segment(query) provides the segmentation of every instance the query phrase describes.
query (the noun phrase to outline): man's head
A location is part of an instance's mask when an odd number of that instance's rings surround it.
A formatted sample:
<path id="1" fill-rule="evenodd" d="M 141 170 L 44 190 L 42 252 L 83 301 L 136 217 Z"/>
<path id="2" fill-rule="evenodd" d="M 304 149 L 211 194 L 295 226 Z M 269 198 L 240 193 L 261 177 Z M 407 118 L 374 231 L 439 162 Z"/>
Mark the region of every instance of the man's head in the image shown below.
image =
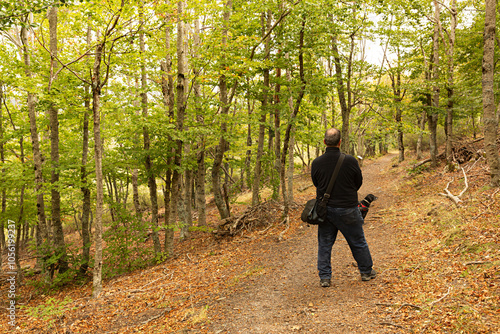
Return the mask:
<path id="1" fill-rule="evenodd" d="M 341 134 L 339 130 L 335 128 L 329 128 L 325 133 L 325 135 L 324 142 L 327 147 L 338 147 L 340 146 L 341 138 Z"/>

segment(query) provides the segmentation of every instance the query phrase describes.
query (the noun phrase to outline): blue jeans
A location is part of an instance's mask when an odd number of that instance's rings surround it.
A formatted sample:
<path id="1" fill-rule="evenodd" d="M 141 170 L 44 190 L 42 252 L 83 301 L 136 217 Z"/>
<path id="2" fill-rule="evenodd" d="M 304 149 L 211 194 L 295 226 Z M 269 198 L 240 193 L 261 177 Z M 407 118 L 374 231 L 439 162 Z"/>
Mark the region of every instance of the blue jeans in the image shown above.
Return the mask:
<path id="1" fill-rule="evenodd" d="M 318 226 L 318 260 L 317 265 L 320 279 L 330 279 L 332 274 L 331 263 L 331 254 L 333 243 L 334 245 L 339 229 L 348 243 L 353 256 L 357 263 L 360 273 L 370 273 L 372 269 L 373 264 L 370 252 L 364 235 L 363 226 L 363 219 L 358 207 L 348 208 L 338 208 L 328 207 L 327 220 Z"/>

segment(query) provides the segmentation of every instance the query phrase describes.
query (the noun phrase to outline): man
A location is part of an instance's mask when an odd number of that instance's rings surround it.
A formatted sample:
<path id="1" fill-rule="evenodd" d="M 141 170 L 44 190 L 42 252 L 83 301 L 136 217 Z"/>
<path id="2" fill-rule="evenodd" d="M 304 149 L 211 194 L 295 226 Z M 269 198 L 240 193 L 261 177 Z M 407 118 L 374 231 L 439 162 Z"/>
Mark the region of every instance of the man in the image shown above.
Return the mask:
<path id="1" fill-rule="evenodd" d="M 357 160 L 352 156 L 346 154 L 328 202 L 326 221 L 318 226 L 318 260 L 317 264 L 321 287 L 330 287 L 332 271 L 331 266 L 331 251 L 339 230 L 344 236 L 349 245 L 353 256 L 357 263 L 363 282 L 376 277 L 376 273 L 372 268 L 373 264 L 370 252 L 363 232 L 363 219 L 359 210 L 357 192 L 362 184 L 362 174 Z M 340 131 L 334 127 L 326 131 L 324 141 L 326 148 L 325 153 L 314 160 L 311 167 L 311 175 L 313 183 L 317 190 L 317 199 L 323 197 L 337 162 L 341 154 L 340 150 L 341 136 Z"/>

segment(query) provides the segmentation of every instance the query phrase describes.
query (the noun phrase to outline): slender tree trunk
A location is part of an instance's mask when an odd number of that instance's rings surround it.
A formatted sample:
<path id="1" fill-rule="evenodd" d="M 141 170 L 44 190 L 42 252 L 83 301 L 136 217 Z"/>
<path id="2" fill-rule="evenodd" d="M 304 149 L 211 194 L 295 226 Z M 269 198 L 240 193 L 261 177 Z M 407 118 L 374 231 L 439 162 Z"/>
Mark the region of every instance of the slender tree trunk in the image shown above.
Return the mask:
<path id="1" fill-rule="evenodd" d="M 440 90 L 438 82 L 439 76 L 439 28 L 438 24 L 440 17 L 440 5 L 437 0 L 434 0 L 435 11 L 435 15 L 434 17 L 435 21 L 433 41 L 433 73 L 432 77 L 434 82 L 433 84 L 433 88 L 432 105 L 433 109 L 429 117 L 430 142 L 430 146 L 431 166 L 436 168 L 437 164 L 438 148 L 437 138 L 437 134 L 438 114 L 437 110 L 439 107 L 439 96 Z"/>
<path id="2" fill-rule="evenodd" d="M 277 67 L 276 72 L 276 78 L 277 82 L 275 86 L 275 95 L 274 102 L 275 106 L 274 111 L 274 156 L 275 154 L 274 164 L 275 174 L 277 175 L 277 179 L 273 185 L 273 199 L 279 199 L 279 194 L 280 186 L 284 189 L 286 189 L 286 185 L 285 180 L 280 177 L 282 175 L 281 170 L 282 168 L 286 168 L 286 165 L 281 165 L 281 139 L 280 133 L 281 113 L 279 104 L 280 102 L 279 97 L 281 86 L 279 82 L 281 79 L 281 69 Z M 283 195 L 286 197 L 286 194 Z"/>
<path id="3" fill-rule="evenodd" d="M 276 67 L 276 77 L 274 103 L 274 169 L 273 175 L 274 173 L 276 175 L 276 179 L 273 183 L 273 191 L 272 198 L 276 200 L 279 198 L 280 187 L 283 191 L 283 198 L 287 201 L 286 185 L 285 172 L 282 173 L 282 169 L 286 169 L 286 162 L 283 166 L 281 162 L 281 110 L 280 102 L 281 86 L 281 67 Z M 283 31 L 282 26 L 279 26 L 276 34 L 277 40 L 283 40 Z M 278 5 L 279 10 L 282 14 L 284 10 L 283 5 L 283 1 L 280 1 Z M 277 52 L 277 56 L 280 60 L 282 57 L 282 47 L 280 46 Z M 285 157 L 284 161 L 286 161 Z"/>
<path id="4" fill-rule="evenodd" d="M 21 245 L 20 239 L 21 235 L 21 230 L 22 222 L 24 218 L 24 205 L 25 189 L 26 185 L 24 183 L 21 187 L 20 196 L 19 206 L 20 210 L 18 220 L 16 224 L 15 259 L 16 266 L 17 270 L 17 275 L 18 275 L 16 283 L 16 290 L 17 286 L 21 284 L 23 279 L 23 271 L 21 270 L 20 259 L 20 255 L 19 257 Z M 23 138 L 21 138 L 21 161 L 24 165 L 24 156 L 23 143 L 22 145 Z"/>
<path id="5" fill-rule="evenodd" d="M 281 156 L 281 177 L 284 181 L 285 177 L 285 169 L 286 161 L 290 138 L 292 128 L 294 124 L 294 121 L 299 111 L 299 108 L 304 95 L 306 86 L 306 82 L 304 72 L 304 67 L 303 52 L 304 42 L 305 20 L 304 16 L 302 23 L 301 29 L 299 35 L 299 74 L 301 83 L 299 93 L 297 97 L 291 117 L 286 129 L 284 138 L 283 143 L 283 150 Z M 283 182 L 283 194 L 285 206 L 284 213 L 285 216 L 288 215 L 289 209 L 289 202 L 286 197 L 287 191 L 286 193 L 285 182 Z"/>
<path id="6" fill-rule="evenodd" d="M 139 181 L 138 177 L 139 175 L 139 171 L 135 164 L 131 174 L 132 184 L 133 203 L 136 216 L 137 219 L 142 219 L 142 211 L 140 202 L 139 191 Z M 139 78 L 136 76 L 134 80 L 137 95 L 132 103 L 134 106 L 136 115 L 141 116 L 141 105 L 140 107 L 141 102 Z M 134 133 L 134 145 L 139 147 L 140 138 L 138 133 Z"/>
<path id="7" fill-rule="evenodd" d="M 82 185 L 81 189 L 83 197 L 82 204 L 82 216 L 81 220 L 82 228 L 82 264 L 80 268 L 80 274 L 85 274 L 88 269 L 90 260 L 91 235 L 90 226 L 91 197 L 91 193 L 88 186 L 87 175 L 87 170 L 86 166 L 88 161 L 89 141 L 89 115 L 91 111 L 90 100 L 90 88 L 88 84 L 85 84 L 85 106 L 83 124 L 82 158 L 82 163 L 80 172 L 80 176 Z M 87 32 L 87 45 L 90 46 L 91 42 L 91 30 L 89 25 Z"/>
<path id="8" fill-rule="evenodd" d="M 167 170 L 165 176 L 164 198 L 165 214 L 165 225 L 167 225 L 165 232 L 164 249 L 167 256 L 173 256 L 174 247 L 174 231 L 177 213 L 177 197 L 173 195 L 172 190 L 177 181 L 173 179 L 173 165 L 177 162 L 176 158 L 176 148 L 172 148 L 171 155 L 167 159 Z M 170 54 L 171 40 L 171 14 L 167 13 L 165 19 L 165 47 L 166 53 L 165 60 L 161 62 L 162 76 L 162 91 L 165 110 L 169 123 L 174 121 L 175 105 L 174 82 L 172 72 L 172 58 Z M 170 1 L 167 0 L 165 4 L 170 5 Z"/>
<path id="9" fill-rule="evenodd" d="M 95 229 L 95 249 L 93 275 L 93 298 L 98 298 L 102 290 L 103 247 L 102 239 L 103 227 L 103 214 L 104 204 L 103 181 L 102 161 L 103 153 L 103 144 L 101 138 L 101 121 L 100 100 L 102 84 L 101 83 L 101 63 L 105 42 L 101 41 L 96 47 L 95 54 L 95 59 L 92 71 L 92 89 L 93 103 L 92 107 L 93 113 L 94 149 L 96 192 L 96 206 Z"/>
<path id="10" fill-rule="evenodd" d="M 180 238 L 182 239 L 190 237 L 189 229 L 192 225 L 192 186 L 191 188 L 193 177 L 192 178 L 193 173 L 191 169 L 186 169 L 184 173 L 183 197 L 183 201 L 179 203 L 179 211 L 183 221 L 183 225 L 181 229 L 181 233 Z M 190 154 L 190 147 L 189 143 L 185 142 L 184 145 L 184 156 L 187 158 Z"/>
<path id="11" fill-rule="evenodd" d="M 206 219 L 206 203 L 205 180 L 206 176 L 205 157 L 205 136 L 201 134 L 198 141 L 197 156 L 197 165 L 195 185 L 196 185 L 196 206 L 198 214 L 198 226 L 204 226 L 207 224 Z M 204 118 L 203 111 L 201 107 L 201 86 L 198 78 L 201 73 L 200 69 L 195 66 L 193 69 L 193 73 L 195 74 L 194 91 L 195 106 L 197 115 L 197 121 L 200 126 L 204 127 Z M 195 59 L 200 60 L 199 52 L 201 43 L 200 38 L 200 23 L 198 18 L 195 19 L 194 47 Z"/>
<path id="12" fill-rule="evenodd" d="M 426 118 L 427 113 L 426 110 L 423 110 L 419 122 L 419 132 L 418 134 L 416 152 L 417 160 L 421 160 L 423 156 L 422 150 L 422 146 L 423 136 L 425 130 Z"/>
<path id="13" fill-rule="evenodd" d="M 185 32 L 183 19 L 184 11 L 184 1 L 178 1 L 177 6 L 177 13 L 178 17 L 177 24 L 177 102 L 177 113 L 176 128 L 180 136 L 183 130 L 186 106 L 185 95 L 186 76 L 185 69 L 185 51 L 183 44 L 185 37 Z M 180 139 L 176 139 L 176 148 L 174 160 L 174 169 L 172 177 L 172 194 L 170 206 L 171 206 L 170 217 L 171 221 L 169 231 L 167 231 L 168 237 L 167 253 L 169 256 L 173 255 L 173 228 L 175 228 L 178 211 L 179 202 L 183 201 L 182 190 L 182 175 L 180 171 L 182 158 L 183 146 L 183 141 Z"/>
<path id="14" fill-rule="evenodd" d="M 221 219 L 227 218 L 230 216 L 230 212 L 227 206 L 227 201 L 224 200 L 224 196 L 221 190 L 220 180 L 221 178 L 221 172 L 224 154 L 229 148 L 229 144 L 225 137 L 227 134 L 227 124 L 226 120 L 229 112 L 229 104 L 226 78 L 224 71 L 226 66 L 223 60 L 221 65 L 222 73 L 219 79 L 219 92 L 221 115 L 222 121 L 220 127 L 221 131 L 221 135 L 218 146 L 216 147 L 214 160 L 212 168 L 212 185 L 214 196 L 214 200 L 219 212 Z M 227 41 L 230 16 L 231 16 L 232 0 L 228 0 L 224 7 L 223 17 L 224 27 L 222 31 L 222 41 L 221 43 L 223 48 L 227 48 Z M 227 197 L 227 195 L 227 189 L 224 193 Z"/>
<path id="15" fill-rule="evenodd" d="M 341 149 L 346 152 L 348 151 L 349 147 L 349 141 L 348 137 L 349 133 L 349 108 L 348 104 L 346 100 L 346 91 L 342 71 L 340 55 L 336 35 L 332 39 L 332 48 L 335 67 L 337 86 L 337 90 L 343 123 L 341 135 L 342 137 Z"/>
<path id="16" fill-rule="evenodd" d="M 295 135 L 295 126 L 293 126 L 291 130 L 289 147 L 288 166 L 287 172 L 288 190 L 287 196 L 286 196 L 288 204 L 291 205 L 294 201 L 294 193 L 293 189 L 294 181 L 293 176 L 294 178 L 294 157 Z"/>
<path id="17" fill-rule="evenodd" d="M 247 126 L 247 135 L 246 144 L 247 148 L 245 162 L 245 170 L 244 174 L 246 177 L 246 182 L 242 179 L 242 189 L 251 188 L 251 181 L 252 183 L 251 174 L 252 147 L 253 143 L 252 138 L 252 128 L 250 122 Z M 247 97 L 247 104 L 248 118 L 251 119 L 253 111 L 253 108 L 249 97 Z"/>
<path id="18" fill-rule="evenodd" d="M 134 209 L 137 217 L 139 217 L 141 213 L 140 203 L 139 198 L 139 194 L 138 187 L 139 189 L 138 180 L 138 170 L 137 168 L 133 168 L 131 173 L 131 177 L 133 201 Z"/>
<path id="19" fill-rule="evenodd" d="M 48 238 L 46 218 L 44 204 L 43 184 L 42 161 L 42 157 L 36 119 L 35 104 L 36 104 L 34 94 L 28 91 L 27 95 L 28 113 L 29 117 L 32 146 L 35 178 L 35 189 L 37 200 L 37 217 L 38 215 L 36 242 L 38 255 L 37 259 L 38 265 L 42 266 L 42 271 L 46 273 L 45 263 L 47 259 L 48 250 L 45 244 Z M 25 74 L 27 78 L 31 79 L 32 77 L 30 55 L 28 48 L 28 39 L 26 27 L 21 27 L 21 38 L 23 46 L 22 52 L 23 54 L 25 69 Z"/>
<path id="20" fill-rule="evenodd" d="M 60 208 L 61 202 L 59 188 L 59 131 L 58 110 L 55 104 L 51 102 L 49 107 L 50 129 L 51 153 L 52 170 L 51 177 L 51 198 L 52 214 L 51 214 L 55 252 L 58 258 L 59 270 L 59 274 L 68 270 L 68 266 L 65 242 L 64 241 L 64 233 L 61 218 L 61 212 Z M 50 7 L 48 11 L 48 16 L 50 36 L 51 70 L 48 91 L 50 95 L 52 85 L 55 79 L 55 73 L 58 67 L 56 59 L 58 51 L 57 48 L 57 7 Z"/>
<path id="21" fill-rule="evenodd" d="M 290 136 L 289 152 L 288 181 L 288 193 L 286 197 L 289 206 L 294 202 L 293 182 L 294 168 L 294 158 L 295 136 L 295 126 L 292 126 Z M 293 98 L 291 92 L 290 91 L 290 95 L 288 99 L 288 108 L 291 114 L 294 109 Z M 291 72 L 288 67 L 286 70 L 286 76 L 287 82 L 291 84 L 292 79 L 291 76 Z M 286 57 L 288 60 L 289 56 L 287 53 Z"/>
<path id="22" fill-rule="evenodd" d="M 263 92 L 260 112 L 261 116 L 259 124 L 259 129 L 258 144 L 252 192 L 252 206 L 256 206 L 260 200 L 260 186 L 262 175 L 262 160 L 264 153 L 264 146 L 266 123 L 266 115 L 268 111 L 268 97 L 270 84 L 269 75 L 269 70 L 267 67 L 263 72 Z M 264 37 L 271 26 L 271 15 L 268 13 L 266 21 L 266 14 L 262 13 L 262 34 Z M 268 37 L 265 41 L 265 52 L 264 59 L 268 59 L 270 50 L 270 38 Z"/>
<path id="23" fill-rule="evenodd" d="M 150 140 L 149 131 L 147 126 L 143 126 L 143 130 L 144 150 L 146 154 L 145 159 L 145 170 L 147 174 L 151 205 L 151 221 L 152 237 L 155 255 L 155 256 L 161 253 L 161 246 L 158 233 L 158 202 L 156 180 L 153 168 L 153 163 L 150 152 Z M 147 81 L 147 76 L 146 72 L 144 54 L 145 56 L 145 48 L 144 33 L 142 29 L 139 33 L 139 38 L 141 58 L 141 99 L 142 115 L 145 122 L 148 117 Z M 143 10 L 142 3 L 139 15 L 139 21 L 142 27 L 143 21 Z"/>
<path id="24" fill-rule="evenodd" d="M 4 144 L 5 140 L 4 137 L 3 114 L 3 106 L 5 97 L 3 91 L 3 84 L 4 83 L 0 82 L 0 161 L 4 167 L 5 159 L 5 151 Z M 0 182 L 1 186 L 1 213 L 3 218 L 6 210 L 6 194 L 7 196 L 5 185 L 6 185 L 5 178 L 7 172 L 5 168 L 2 167 L 1 170 L 0 178 L 3 182 Z M 0 221 L 0 254 L 4 254 L 2 252 L 6 245 L 4 229 L 4 220 Z M 0 269 L 2 265 L 2 256 L 0 256 Z"/>
<path id="25" fill-rule="evenodd" d="M 446 159 L 449 167 L 453 166 L 452 165 L 453 157 L 452 150 L 453 128 L 454 104 L 454 55 L 455 39 L 457 20 L 456 0 L 452 0 L 450 6 L 451 18 L 450 27 L 450 31 L 448 38 L 449 43 L 447 52 L 448 56 L 448 81 L 446 89 L 448 97 L 447 106 L 446 127 L 445 125 L 446 135 Z"/>
<path id="26" fill-rule="evenodd" d="M 397 138 L 399 154 L 398 161 L 400 163 L 404 161 L 404 155 L 405 153 L 403 128 L 402 119 L 402 112 L 401 103 L 402 101 L 401 82 L 400 52 L 398 47 L 397 54 L 397 66 L 395 75 L 390 75 L 392 83 L 393 92 L 394 98 L 394 102 L 396 110 L 395 118 L 397 127 Z"/>
<path id="27" fill-rule="evenodd" d="M 487 162 L 490 168 L 490 181 L 493 187 L 500 187 L 500 161 L 497 142 L 498 121 L 498 117 L 495 104 L 494 85 L 494 76 L 495 64 L 494 60 L 495 48 L 496 7 L 496 0 L 486 0 L 485 15 L 485 23 L 483 39 L 484 46 L 482 68 L 482 83 L 483 105 L 484 138 Z"/>
<path id="28" fill-rule="evenodd" d="M 186 166 L 183 177 L 184 178 L 183 191 L 183 201 L 180 202 L 182 210 L 183 224 L 181 231 L 181 238 L 188 238 L 190 234 L 189 231 L 193 224 L 192 217 L 192 206 L 193 193 L 192 189 L 193 181 L 193 169 L 190 163 L 185 163 Z M 189 25 L 184 25 L 184 39 L 181 44 L 184 49 L 184 73 L 189 74 L 189 63 L 186 56 L 189 50 L 186 40 L 190 32 Z M 184 141 L 183 144 L 185 153 L 183 154 L 185 161 L 191 161 L 194 159 L 191 155 L 191 145 L 190 141 Z M 189 91 L 189 87 L 187 79 L 185 77 L 184 90 L 184 103 L 186 106 L 184 110 L 185 117 L 186 117 L 187 103 L 187 98 Z M 183 125 L 183 131 L 189 132 L 189 128 L 187 125 Z M 186 7 L 186 3 L 184 3 L 184 7 Z"/>
<path id="29" fill-rule="evenodd" d="M 428 120 L 430 120 L 430 116 L 432 113 L 432 96 L 430 92 L 430 88 L 433 68 L 433 60 L 434 54 L 432 53 L 428 56 L 426 54 L 422 44 L 420 46 L 423 58 L 425 71 L 425 81 L 428 85 L 426 90 L 424 94 L 425 99 L 423 105 L 422 117 L 420 120 L 420 131 L 417 144 L 417 159 L 422 159 L 422 147 L 423 135 L 425 131 L 425 125 Z M 429 62 L 426 58 L 429 57 Z M 432 127 L 429 125 L 429 129 Z"/>
<path id="30" fill-rule="evenodd" d="M 87 171 L 86 167 L 88 159 L 89 141 L 89 123 L 90 101 L 85 97 L 85 107 L 83 123 L 82 159 L 82 164 L 80 174 L 82 186 L 81 189 L 83 197 L 82 206 L 82 216 L 81 220 L 82 228 L 82 241 L 83 245 L 82 250 L 82 264 L 80 268 L 80 273 L 83 274 L 87 271 L 90 259 L 90 248 L 91 244 L 90 233 L 90 226 L 91 194 L 87 180 Z M 87 86 L 85 89 L 87 95 L 88 90 Z"/>
<path id="31" fill-rule="evenodd" d="M 3 88 L 3 84 L 4 83 L 0 82 L 0 161 L 3 167 L 5 162 L 4 145 L 4 139 L 3 116 L 3 107 L 4 99 Z M 4 179 L 6 174 L 6 171 L 2 166 L 1 171 L 0 178 L 2 186 L 1 187 L 1 216 L 4 217 L 6 209 L 6 192 L 5 185 L 6 183 Z M 2 258 L 3 251 L 6 246 L 4 230 L 4 220 L 0 221 L 0 272 L 2 272 Z"/>

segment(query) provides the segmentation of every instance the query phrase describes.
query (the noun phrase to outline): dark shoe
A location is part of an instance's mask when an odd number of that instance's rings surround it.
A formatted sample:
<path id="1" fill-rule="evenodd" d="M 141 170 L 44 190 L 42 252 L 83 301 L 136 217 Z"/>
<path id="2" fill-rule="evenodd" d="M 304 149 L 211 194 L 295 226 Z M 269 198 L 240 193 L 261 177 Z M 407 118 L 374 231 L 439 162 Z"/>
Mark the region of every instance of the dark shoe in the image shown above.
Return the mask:
<path id="1" fill-rule="evenodd" d="M 329 279 L 320 279 L 320 283 L 321 287 L 330 287 L 331 283 L 331 280 Z"/>
<path id="2" fill-rule="evenodd" d="M 372 269 L 370 273 L 361 273 L 361 277 L 362 281 L 368 281 L 375 278 L 377 274 L 375 270 Z"/>

